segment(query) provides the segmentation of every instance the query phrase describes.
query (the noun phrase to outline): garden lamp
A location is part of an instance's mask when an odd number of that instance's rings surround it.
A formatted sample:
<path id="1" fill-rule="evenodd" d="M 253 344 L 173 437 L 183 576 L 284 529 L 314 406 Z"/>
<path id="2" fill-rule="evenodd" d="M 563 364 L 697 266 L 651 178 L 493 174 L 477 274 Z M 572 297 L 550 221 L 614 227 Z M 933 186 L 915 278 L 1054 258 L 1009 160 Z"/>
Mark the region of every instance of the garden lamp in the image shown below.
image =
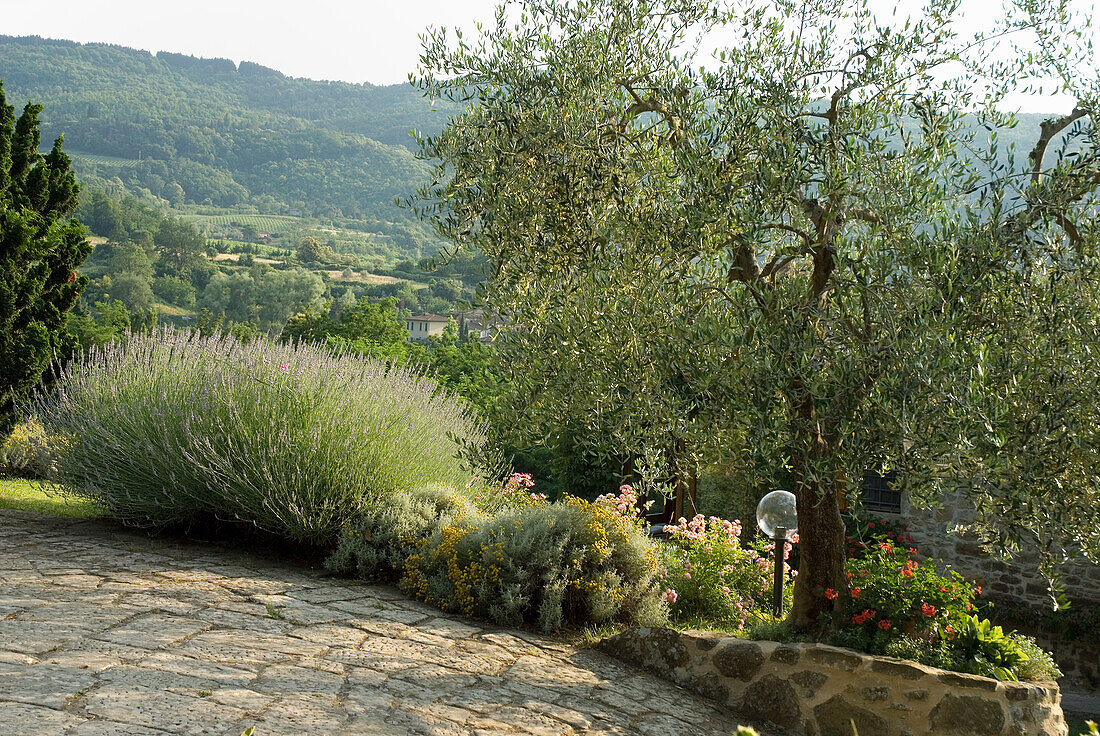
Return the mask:
<path id="1" fill-rule="evenodd" d="M 783 615 L 784 581 L 784 554 L 785 544 L 798 532 L 796 496 L 785 490 L 774 490 L 763 497 L 757 506 L 756 515 L 758 525 L 761 531 L 774 542 L 773 612 L 777 618 Z"/>

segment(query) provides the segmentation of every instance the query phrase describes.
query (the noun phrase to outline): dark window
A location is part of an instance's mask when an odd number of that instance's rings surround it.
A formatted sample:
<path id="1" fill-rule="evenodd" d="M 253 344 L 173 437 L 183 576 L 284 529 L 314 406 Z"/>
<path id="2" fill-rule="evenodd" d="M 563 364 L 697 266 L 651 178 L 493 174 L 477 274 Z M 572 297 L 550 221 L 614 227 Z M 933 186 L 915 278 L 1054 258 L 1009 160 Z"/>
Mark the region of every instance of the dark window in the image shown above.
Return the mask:
<path id="1" fill-rule="evenodd" d="M 864 509 L 870 512 L 900 514 L 902 510 L 901 497 L 901 491 L 890 487 L 897 483 L 896 471 L 889 471 L 883 475 L 873 471 L 869 471 L 865 474 L 862 489 L 862 504 Z"/>

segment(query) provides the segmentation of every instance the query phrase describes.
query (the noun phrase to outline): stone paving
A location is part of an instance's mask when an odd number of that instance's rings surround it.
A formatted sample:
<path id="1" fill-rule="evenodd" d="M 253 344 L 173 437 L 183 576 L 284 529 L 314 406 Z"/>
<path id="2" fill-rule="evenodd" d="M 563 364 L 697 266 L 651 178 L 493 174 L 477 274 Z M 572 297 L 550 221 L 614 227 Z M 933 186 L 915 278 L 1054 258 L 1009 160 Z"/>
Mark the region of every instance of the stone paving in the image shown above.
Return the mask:
<path id="1" fill-rule="evenodd" d="M 0 510 L 0 736 L 162 736 L 166 734 L 235 736 L 251 725 L 258 736 L 578 734 L 697 736 L 734 733 L 738 721 L 716 710 L 708 701 L 597 653 L 525 631 L 506 630 L 453 617 L 409 599 L 393 588 L 328 577 L 302 564 L 215 545 L 153 537 L 110 524 Z"/>

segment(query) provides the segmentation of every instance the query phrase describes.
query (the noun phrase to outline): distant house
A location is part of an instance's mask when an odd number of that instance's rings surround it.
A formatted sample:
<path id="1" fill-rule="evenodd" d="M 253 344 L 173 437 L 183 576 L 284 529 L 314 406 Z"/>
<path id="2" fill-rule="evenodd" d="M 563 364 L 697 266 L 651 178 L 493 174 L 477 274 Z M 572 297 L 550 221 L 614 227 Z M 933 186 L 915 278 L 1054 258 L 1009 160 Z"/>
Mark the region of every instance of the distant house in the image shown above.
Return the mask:
<path id="1" fill-rule="evenodd" d="M 409 339 L 414 341 L 425 340 L 432 336 L 441 335 L 451 318 L 438 315 L 430 314 L 409 317 L 405 324 L 409 332 Z"/>
<path id="2" fill-rule="evenodd" d="M 470 310 L 455 313 L 455 318 L 458 325 L 458 334 L 461 339 L 474 339 L 484 342 L 491 342 L 493 335 L 504 325 L 503 321 L 497 318 L 490 318 L 486 316 L 483 310 Z"/>

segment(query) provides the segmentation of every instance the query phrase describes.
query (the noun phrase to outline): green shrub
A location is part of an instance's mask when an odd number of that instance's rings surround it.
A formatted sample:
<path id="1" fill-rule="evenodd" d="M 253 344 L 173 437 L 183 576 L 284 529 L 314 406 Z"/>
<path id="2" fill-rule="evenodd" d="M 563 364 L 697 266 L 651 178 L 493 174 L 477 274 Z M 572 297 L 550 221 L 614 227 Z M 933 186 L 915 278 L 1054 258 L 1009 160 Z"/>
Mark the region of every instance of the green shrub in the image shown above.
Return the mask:
<path id="1" fill-rule="evenodd" d="M 1053 681 L 1062 676 L 1049 653 L 1041 649 L 1032 638 L 1013 633 L 1005 635 L 1000 627 L 992 626 L 989 621 L 980 621 L 975 617 L 969 617 L 957 632 L 953 627 L 942 639 L 925 636 L 890 636 L 881 631 L 871 633 L 864 629 L 846 628 L 836 632 L 826 639 L 828 644 L 914 661 L 940 669 L 970 673 L 1003 680 Z M 753 632 L 754 638 L 769 638 L 763 627 L 756 627 Z"/>
<path id="2" fill-rule="evenodd" d="M 1038 681 L 1053 681 L 1062 677 L 1062 673 L 1055 662 L 1051 654 L 1040 647 L 1034 638 L 1013 632 L 1009 635 L 1017 647 L 1027 658 L 1015 666 L 1015 674 L 1019 680 Z"/>
<path id="3" fill-rule="evenodd" d="M 8 475 L 29 478 L 44 478 L 48 474 L 57 439 L 48 435 L 39 421 L 32 417 L 16 425 L 10 436 L 0 441 L 0 475 Z"/>
<path id="4" fill-rule="evenodd" d="M 1002 627 L 993 625 L 988 619 L 980 620 L 975 616 L 969 616 L 957 631 L 951 632 L 950 645 L 951 649 L 957 652 L 965 668 L 972 673 L 993 677 L 1003 680 L 1017 680 L 1017 670 L 1029 661 L 1029 657 L 1021 648 L 1015 639 L 1004 633 Z"/>
<path id="5" fill-rule="evenodd" d="M 959 654 L 948 647 L 945 641 L 931 641 L 903 636 L 898 638 L 884 638 L 880 650 L 876 652 L 901 659 L 915 661 L 925 665 L 951 671 L 962 671 L 966 669 Z M 835 645 L 845 646 L 837 637 L 829 641 Z"/>
<path id="6" fill-rule="evenodd" d="M 486 485 L 472 489 L 470 496 L 479 509 L 489 514 L 496 513 L 511 508 L 521 508 L 545 503 L 547 499 L 546 494 L 534 492 L 530 490 L 535 484 L 530 474 L 522 473 L 512 473 L 502 486 Z"/>
<path id="7" fill-rule="evenodd" d="M 209 337 L 164 331 L 95 350 L 61 376 L 57 390 L 36 396 L 33 407 L 48 433 L 67 438 L 55 452 L 56 481 L 101 504 L 110 515 L 129 523 L 158 525 L 213 516 L 244 521 L 296 541 L 325 545 L 334 542 L 344 521 L 402 491 L 409 492 L 437 482 L 463 489 L 475 479 L 456 457 L 462 447 L 480 442 L 480 430 L 463 406 L 428 377 L 310 346 L 278 345 L 259 339 L 245 347 L 230 337 Z"/>
<path id="8" fill-rule="evenodd" d="M 639 624 L 660 624 L 667 620 L 667 609 L 660 597 L 659 562 L 655 543 L 646 537 L 636 523 L 618 513 L 614 506 L 604 501 L 592 503 L 568 496 L 554 504 L 539 503 L 526 507 L 506 509 L 491 517 L 462 517 L 441 525 L 428 537 L 412 541 L 415 547 L 405 559 L 401 588 L 408 593 L 443 609 L 483 617 L 502 625 L 533 623 L 544 631 L 615 620 Z"/>
<path id="9" fill-rule="evenodd" d="M 706 516 L 717 516 L 728 519 L 754 519 L 757 504 L 772 486 L 761 486 L 751 463 L 741 457 L 708 466 L 700 471 L 697 481 L 696 510 Z"/>
<path id="10" fill-rule="evenodd" d="M 536 624 L 544 631 L 611 621 L 656 625 L 667 621 L 667 608 L 661 598 L 657 544 L 645 536 L 632 513 L 622 514 L 609 496 L 592 503 L 571 497 L 550 505 L 543 494 L 531 492 L 530 476 L 512 474 L 502 486 L 459 490 L 439 483 L 415 491 L 392 494 L 384 503 L 368 506 L 344 525 L 337 548 L 325 564 L 330 570 L 398 584 L 411 595 L 443 609 L 490 620 L 501 625 Z"/>
<path id="11" fill-rule="evenodd" d="M 772 641 L 782 643 L 791 643 L 808 640 L 805 636 L 801 635 L 789 628 L 784 621 L 766 621 L 752 626 L 746 630 L 747 638 L 760 641 Z"/>
<path id="12" fill-rule="evenodd" d="M 477 519 L 482 515 L 465 496 L 446 486 L 432 485 L 415 492 L 400 491 L 387 498 L 385 502 L 366 509 L 345 523 L 336 549 L 325 562 L 326 568 L 334 572 L 357 575 L 367 579 L 384 582 L 397 582 L 404 571 L 406 558 L 418 548 L 418 541 L 431 538 L 445 526 Z"/>

